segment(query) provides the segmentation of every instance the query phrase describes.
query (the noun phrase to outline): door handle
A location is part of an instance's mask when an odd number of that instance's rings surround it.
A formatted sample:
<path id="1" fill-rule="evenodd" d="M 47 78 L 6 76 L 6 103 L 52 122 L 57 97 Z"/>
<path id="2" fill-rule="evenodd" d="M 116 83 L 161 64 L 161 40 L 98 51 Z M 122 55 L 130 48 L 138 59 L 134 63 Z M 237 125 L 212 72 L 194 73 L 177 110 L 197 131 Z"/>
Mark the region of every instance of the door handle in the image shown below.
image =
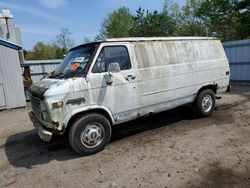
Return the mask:
<path id="1" fill-rule="evenodd" d="M 127 75 L 126 80 L 128 81 L 133 80 L 137 77 L 132 75 L 131 75 Z"/>

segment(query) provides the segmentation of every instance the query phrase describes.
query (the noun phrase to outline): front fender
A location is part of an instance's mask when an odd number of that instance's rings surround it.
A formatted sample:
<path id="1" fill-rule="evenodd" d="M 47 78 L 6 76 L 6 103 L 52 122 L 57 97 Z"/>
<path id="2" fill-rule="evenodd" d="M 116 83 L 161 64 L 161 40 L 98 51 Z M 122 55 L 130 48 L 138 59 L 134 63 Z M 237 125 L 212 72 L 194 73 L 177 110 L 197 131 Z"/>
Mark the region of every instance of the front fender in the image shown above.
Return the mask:
<path id="1" fill-rule="evenodd" d="M 77 114 L 84 112 L 87 112 L 93 110 L 103 110 L 109 114 L 109 118 L 111 119 L 113 125 L 115 122 L 115 120 L 111 112 L 107 107 L 100 105 L 91 105 L 93 106 L 88 106 L 76 109 L 72 111 L 68 114 L 66 116 L 63 122 L 63 125 L 65 129 L 66 129 L 71 118 Z"/>

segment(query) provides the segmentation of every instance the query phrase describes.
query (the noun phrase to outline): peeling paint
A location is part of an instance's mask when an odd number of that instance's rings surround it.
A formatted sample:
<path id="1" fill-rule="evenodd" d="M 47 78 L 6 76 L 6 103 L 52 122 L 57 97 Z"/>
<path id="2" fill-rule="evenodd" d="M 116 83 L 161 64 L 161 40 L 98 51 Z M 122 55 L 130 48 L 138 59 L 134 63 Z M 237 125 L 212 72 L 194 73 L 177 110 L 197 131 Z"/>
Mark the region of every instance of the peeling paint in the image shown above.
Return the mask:
<path id="1" fill-rule="evenodd" d="M 176 40 L 150 40 L 106 41 L 100 42 L 99 48 L 96 52 L 86 77 L 77 77 L 65 79 L 45 79 L 38 83 L 32 86 L 31 90 L 33 95 L 41 96 L 47 105 L 47 110 L 51 121 L 58 122 L 57 131 L 64 132 L 71 117 L 78 113 L 93 109 L 102 109 L 108 113 L 113 124 L 117 124 L 149 114 L 158 112 L 176 107 L 184 104 L 193 102 L 199 89 L 205 86 L 216 84 L 219 92 L 225 92 L 229 83 L 229 75 L 225 74 L 229 69 L 229 65 L 222 46 L 219 40 L 211 39 L 207 38 L 187 40 L 182 40 L 177 38 Z M 106 72 L 100 73 L 92 73 L 91 70 L 94 65 L 101 50 L 104 46 L 124 46 L 127 48 L 131 62 L 131 69 L 110 74 Z M 53 110 L 52 103 L 62 101 L 65 106 Z M 113 83 L 107 82 L 107 76 Z M 132 75 L 133 79 L 127 77 Z"/>

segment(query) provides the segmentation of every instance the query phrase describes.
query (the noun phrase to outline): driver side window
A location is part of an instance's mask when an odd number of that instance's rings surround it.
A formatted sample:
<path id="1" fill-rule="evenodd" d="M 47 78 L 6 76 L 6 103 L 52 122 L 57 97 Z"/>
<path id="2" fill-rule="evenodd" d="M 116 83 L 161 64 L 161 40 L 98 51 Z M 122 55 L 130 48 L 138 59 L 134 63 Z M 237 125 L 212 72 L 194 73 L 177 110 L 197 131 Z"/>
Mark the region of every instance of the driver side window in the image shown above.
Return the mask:
<path id="1" fill-rule="evenodd" d="M 120 69 L 123 70 L 127 70 L 131 68 L 131 65 L 127 49 L 125 46 L 109 46 L 102 48 L 102 49 L 98 57 L 92 70 L 93 73 L 98 73 L 107 72 L 108 67 L 110 63 L 117 63 L 120 65 Z"/>

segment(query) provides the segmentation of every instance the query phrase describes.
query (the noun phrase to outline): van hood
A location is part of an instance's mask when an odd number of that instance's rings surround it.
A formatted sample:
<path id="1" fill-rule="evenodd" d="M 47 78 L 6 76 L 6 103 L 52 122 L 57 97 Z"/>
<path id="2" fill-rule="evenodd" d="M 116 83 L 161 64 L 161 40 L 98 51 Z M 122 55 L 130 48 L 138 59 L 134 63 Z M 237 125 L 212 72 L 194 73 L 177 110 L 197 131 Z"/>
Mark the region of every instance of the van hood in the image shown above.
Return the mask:
<path id="1" fill-rule="evenodd" d="M 32 96 L 38 97 L 42 99 L 53 96 L 57 95 L 62 95 L 79 92 L 87 89 L 87 83 L 84 77 L 77 77 L 77 78 L 61 79 L 49 79 L 47 78 L 40 81 L 32 85 L 30 89 Z"/>
<path id="2" fill-rule="evenodd" d="M 62 83 L 66 81 L 65 80 L 61 80 L 49 79 L 44 79 L 40 81 L 39 81 L 32 85 L 31 84 L 30 91 L 32 95 L 33 96 L 41 98 L 44 98 L 44 93 L 53 85 L 57 85 Z"/>

